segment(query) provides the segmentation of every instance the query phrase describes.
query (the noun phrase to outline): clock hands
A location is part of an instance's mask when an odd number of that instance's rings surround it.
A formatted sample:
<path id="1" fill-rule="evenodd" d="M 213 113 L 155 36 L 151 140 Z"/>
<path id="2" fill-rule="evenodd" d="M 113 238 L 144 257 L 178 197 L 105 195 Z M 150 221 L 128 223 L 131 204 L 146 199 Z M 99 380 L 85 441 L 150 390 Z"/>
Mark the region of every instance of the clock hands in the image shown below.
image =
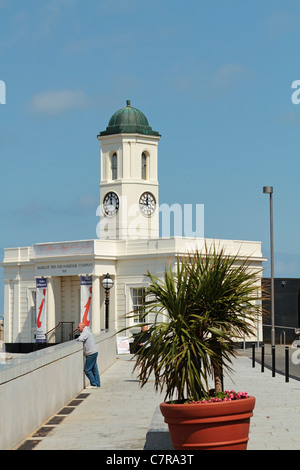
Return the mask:
<path id="1" fill-rule="evenodd" d="M 140 206 L 141 210 L 145 215 L 150 216 L 152 215 L 155 209 L 155 205 L 156 205 L 154 196 L 150 193 L 146 192 L 142 194 L 142 195 L 140 198 Z"/>
<path id="2" fill-rule="evenodd" d="M 119 206 L 119 202 L 118 197 L 115 193 L 111 192 L 105 196 L 103 204 L 105 213 L 110 216 L 115 215 L 117 211 Z"/>

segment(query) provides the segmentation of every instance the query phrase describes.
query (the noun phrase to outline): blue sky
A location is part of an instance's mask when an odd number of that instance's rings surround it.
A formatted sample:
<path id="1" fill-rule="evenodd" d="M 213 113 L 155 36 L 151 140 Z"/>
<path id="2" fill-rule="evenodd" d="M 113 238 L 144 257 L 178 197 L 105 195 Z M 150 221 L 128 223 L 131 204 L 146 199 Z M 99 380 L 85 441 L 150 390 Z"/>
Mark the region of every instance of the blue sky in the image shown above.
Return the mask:
<path id="1" fill-rule="evenodd" d="M 300 277 L 299 157 L 300 135 L 300 106 L 291 102 L 293 80 L 299 80 L 300 4 L 298 0 L 186 0 L 151 0 L 86 0 L 0 0 L 0 79 L 6 84 L 6 104 L 0 104 L 1 235 L 0 248 L 14 246 L 27 246 L 38 242 L 59 241 L 96 238 L 96 210 L 99 203 L 100 151 L 96 135 L 107 127 L 110 116 L 130 99 L 132 105 L 145 113 L 152 128 L 160 132 L 159 161 L 160 203 L 205 204 L 205 236 L 210 238 L 256 240 L 261 241 L 264 255 L 269 256 L 269 196 L 263 194 L 262 186 L 274 186 L 274 227 L 275 277 Z"/>

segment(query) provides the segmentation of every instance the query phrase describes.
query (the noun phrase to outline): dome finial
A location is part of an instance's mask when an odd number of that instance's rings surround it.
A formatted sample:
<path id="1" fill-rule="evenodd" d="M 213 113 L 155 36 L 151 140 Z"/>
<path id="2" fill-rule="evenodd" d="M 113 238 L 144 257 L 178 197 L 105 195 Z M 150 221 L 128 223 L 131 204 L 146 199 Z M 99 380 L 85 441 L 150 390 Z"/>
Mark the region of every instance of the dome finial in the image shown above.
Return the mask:
<path id="1" fill-rule="evenodd" d="M 126 100 L 126 104 L 128 108 L 131 104 L 131 101 L 130 100 Z"/>

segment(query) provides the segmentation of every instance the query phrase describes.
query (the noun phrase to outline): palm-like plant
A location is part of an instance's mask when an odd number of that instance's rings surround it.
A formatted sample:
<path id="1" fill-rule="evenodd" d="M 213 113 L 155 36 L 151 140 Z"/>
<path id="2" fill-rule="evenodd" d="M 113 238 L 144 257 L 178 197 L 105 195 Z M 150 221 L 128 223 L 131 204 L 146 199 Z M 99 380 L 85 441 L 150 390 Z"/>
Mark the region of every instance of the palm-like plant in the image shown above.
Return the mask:
<path id="1" fill-rule="evenodd" d="M 254 333 L 257 317 L 260 312 L 259 300 L 258 271 L 252 270 L 248 260 L 240 261 L 237 256 L 226 255 L 223 249 L 217 251 L 214 246 L 208 253 L 202 254 L 197 252 L 184 258 L 178 257 L 174 271 L 170 264 L 165 268 L 162 280 L 148 273 L 150 284 L 146 291 L 146 299 L 144 303 L 144 315 L 155 312 L 157 321 L 149 325 L 150 342 L 138 350 L 135 355 L 136 362 L 135 367 L 139 369 L 139 376 L 142 387 L 149 379 L 150 375 L 154 374 L 156 391 L 165 389 L 166 398 L 180 400 L 187 398 L 198 400 L 209 395 L 209 378 L 214 377 L 216 393 L 222 390 L 222 378 L 223 368 L 230 368 L 232 358 L 235 354 L 235 345 L 237 340 Z M 158 314 L 163 315 L 163 320 L 158 320 Z"/>

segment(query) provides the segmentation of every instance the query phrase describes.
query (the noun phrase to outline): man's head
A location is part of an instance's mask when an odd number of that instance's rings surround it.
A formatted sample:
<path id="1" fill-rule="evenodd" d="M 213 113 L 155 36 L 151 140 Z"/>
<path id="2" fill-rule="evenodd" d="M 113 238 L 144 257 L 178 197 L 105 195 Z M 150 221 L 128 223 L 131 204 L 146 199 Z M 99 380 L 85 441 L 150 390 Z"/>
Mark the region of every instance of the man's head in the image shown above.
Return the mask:
<path id="1" fill-rule="evenodd" d="M 82 332 L 86 325 L 83 323 L 79 323 L 78 326 L 78 328 L 77 328 L 80 333 Z"/>

